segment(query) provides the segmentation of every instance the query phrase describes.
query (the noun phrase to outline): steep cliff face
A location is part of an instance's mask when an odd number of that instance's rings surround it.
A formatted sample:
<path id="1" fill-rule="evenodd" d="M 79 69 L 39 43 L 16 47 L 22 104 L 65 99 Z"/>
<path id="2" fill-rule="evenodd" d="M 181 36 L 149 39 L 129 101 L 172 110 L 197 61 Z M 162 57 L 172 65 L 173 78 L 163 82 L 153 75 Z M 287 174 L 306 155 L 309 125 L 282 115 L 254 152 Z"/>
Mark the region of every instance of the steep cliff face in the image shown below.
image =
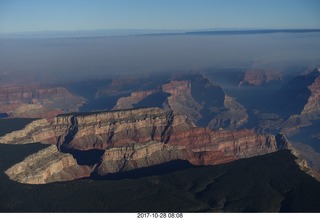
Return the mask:
<path id="1" fill-rule="evenodd" d="M 240 82 L 239 86 L 247 84 L 250 85 L 256 86 L 260 86 L 264 84 L 266 84 L 272 81 L 281 81 L 282 79 L 282 75 L 281 71 L 277 70 L 267 70 L 257 69 L 253 69 L 245 72 L 243 81 Z"/>
<path id="2" fill-rule="evenodd" d="M 41 105 L 49 111 L 59 109 L 65 112 L 69 112 L 78 111 L 81 106 L 85 103 L 85 99 L 81 97 L 72 94 L 66 89 L 62 87 L 45 87 L 38 85 L 17 85 L 12 84 L 8 85 L 0 85 L 0 112 L 4 112 L 9 114 L 13 112 L 19 107 L 23 106 L 25 104 L 32 104 Z M 14 115 L 17 115 L 16 111 Z"/>
<path id="3" fill-rule="evenodd" d="M 318 69 L 314 69 L 314 70 L 306 74 L 297 76 L 288 82 L 274 97 L 273 105 L 272 106 L 273 110 L 279 117 L 283 121 L 277 120 L 271 121 L 269 127 L 275 127 L 279 130 L 281 130 L 288 135 L 293 135 L 298 134 L 300 129 L 304 127 L 313 126 L 314 122 L 320 119 L 320 73 Z"/>
<path id="4" fill-rule="evenodd" d="M 133 143 L 124 147 L 106 150 L 102 158 L 102 162 L 98 166 L 96 170 L 99 175 L 104 175 L 110 173 L 114 173 L 122 171 L 126 171 L 159 164 L 174 160 L 186 160 L 195 165 L 211 165 L 229 162 L 237 159 L 255 156 L 272 152 L 282 148 L 287 148 L 284 143 L 277 142 L 275 136 L 258 135 L 252 131 L 248 130 L 238 131 L 240 132 L 221 131 L 213 132 L 208 129 L 202 128 L 194 128 L 174 135 L 172 135 L 168 143 L 158 142 L 155 141 L 144 144 L 139 144 Z"/>
<path id="5" fill-rule="evenodd" d="M 293 78 L 278 91 L 275 94 L 271 103 L 272 111 L 284 118 L 287 118 L 293 115 L 308 114 L 317 111 L 319 98 L 319 80 L 320 74 L 318 70 L 314 69 L 313 71 L 307 74 L 297 76 Z"/>
<path id="6" fill-rule="evenodd" d="M 50 110 L 46 108 L 42 105 L 38 104 L 21 104 L 21 105 L 12 110 L 10 114 L 9 115 L 10 118 L 45 118 L 49 119 L 53 118 L 59 114 L 65 113 L 60 109 L 56 109 Z"/>
<path id="7" fill-rule="evenodd" d="M 84 113 L 60 115 L 50 122 L 45 119 L 35 121 L 29 124 L 22 130 L 8 134 L 0 138 L 0 143 L 26 143 L 35 142 L 50 143 L 55 145 L 27 158 L 7 171 L 8 175 L 14 180 L 27 183 L 44 183 L 87 176 L 92 172 L 101 175 L 151 166 L 174 160 L 186 160 L 195 165 L 207 165 L 228 162 L 241 158 L 254 156 L 271 152 L 286 147 L 282 140 L 273 136 L 259 135 L 250 130 L 234 131 L 221 130 L 213 131 L 207 128 L 198 128 L 185 116 L 177 115 L 172 112 L 156 108 L 139 109 L 83 114 Z M 85 164 L 78 165 L 70 154 L 58 152 L 57 147 L 64 151 L 80 150 L 84 152 L 97 149 L 101 151 L 101 158 L 89 166 Z"/>
<path id="8" fill-rule="evenodd" d="M 144 143 L 154 140 L 166 142 L 172 133 L 189 129 L 195 125 L 187 119 L 186 116 L 176 115 L 171 111 L 165 111 L 158 108 L 145 108 L 143 109 L 137 109 L 96 113 L 92 113 L 87 115 L 80 113 L 76 115 L 71 114 L 58 116 L 51 123 L 44 119 L 35 121 L 30 124 L 23 130 L 14 132 L 0 138 L 0 142 L 5 143 L 21 143 L 40 142 L 54 144 L 58 146 L 63 146 L 81 150 L 98 149 L 105 149 L 111 147 L 120 147 L 131 142 L 140 142 Z"/>
<path id="9" fill-rule="evenodd" d="M 12 132 L 1 137 L 0 138 L 0 143 L 1 143 L 24 144 L 36 142 L 40 142 L 45 143 L 54 142 L 55 136 L 56 135 L 50 123 L 47 119 L 40 119 L 32 122 L 25 126 L 25 128 L 21 130 L 15 131 Z"/>
<path id="10" fill-rule="evenodd" d="M 82 166 L 78 165 L 76 161 L 71 154 L 64 153 L 58 152 L 56 145 L 51 145 L 51 146 L 25 158 L 23 161 L 13 166 L 4 172 L 9 176 L 9 178 L 12 180 L 28 184 L 44 184 L 52 182 L 61 181 L 67 181 L 81 178 L 90 176 L 93 167 L 86 166 Z"/>
<path id="11" fill-rule="evenodd" d="M 170 95 L 167 99 L 167 103 L 168 107 L 179 114 L 186 115 L 190 118 L 195 122 L 201 118 L 201 114 L 200 111 L 203 107 L 192 97 L 191 90 L 191 82 L 187 80 L 177 81 L 174 80 L 169 83 L 163 85 L 162 88 L 163 91 L 170 94 Z"/>
<path id="12" fill-rule="evenodd" d="M 176 113 L 181 115 L 185 115 L 193 121 L 197 126 L 210 127 L 211 129 L 228 128 L 233 130 L 241 127 L 247 122 L 248 118 L 245 108 L 234 99 L 226 95 L 222 88 L 220 86 L 214 85 L 202 74 L 177 74 L 172 76 L 170 80 L 160 85 L 161 80 L 157 83 L 150 83 L 156 86 L 149 90 L 137 91 L 132 91 L 129 97 L 120 97 L 113 109 L 127 109 L 137 107 L 161 107 L 172 110 Z M 152 87 L 149 82 L 145 84 Z"/>
<path id="13" fill-rule="evenodd" d="M 58 116 L 54 122 L 55 129 L 60 130 L 65 130 L 57 135 L 58 140 L 56 145 L 75 148 L 80 150 L 97 149 L 106 149 L 110 147 L 120 147 L 131 142 L 137 142 L 144 143 L 154 140 L 166 142 L 172 133 L 188 129 L 194 126 L 185 116 L 176 115 L 171 111 L 165 111 L 158 108 L 145 108 L 141 109 L 136 109 L 119 111 L 103 112 L 98 114 L 94 114 L 86 116 Z"/>
<path id="14" fill-rule="evenodd" d="M 114 173 L 136 169 L 155 165 L 167 162 L 174 160 L 185 160 L 186 158 L 185 152 L 178 147 L 171 146 L 162 142 L 151 141 L 145 144 L 135 143 L 128 144 L 127 146 L 119 148 L 113 148 L 105 151 L 102 157 L 102 161 L 96 170 L 98 175 L 104 175 L 110 173 Z"/>
<path id="15" fill-rule="evenodd" d="M 128 97 L 123 97 L 119 98 L 116 104 L 117 105 L 112 108 L 116 110 L 121 109 L 129 109 L 133 108 L 133 105 L 137 103 L 143 99 L 156 92 L 158 91 L 154 89 L 152 90 L 138 91 L 132 92 L 130 96 Z"/>
<path id="16" fill-rule="evenodd" d="M 315 80 L 314 81 L 308 88 L 310 90 L 311 94 L 308 99 L 307 103 L 305 104 L 303 109 L 302 114 L 305 114 L 319 112 L 320 110 L 320 72 L 317 68 L 318 73 L 319 73 Z"/>
<path id="17" fill-rule="evenodd" d="M 249 117 L 247 113 L 245 108 L 233 98 L 229 96 L 225 95 L 224 105 L 225 109 L 215 115 L 211 120 L 208 125 L 211 129 L 217 129 L 221 127 L 228 127 L 231 129 L 235 130 L 241 127 L 247 123 Z"/>

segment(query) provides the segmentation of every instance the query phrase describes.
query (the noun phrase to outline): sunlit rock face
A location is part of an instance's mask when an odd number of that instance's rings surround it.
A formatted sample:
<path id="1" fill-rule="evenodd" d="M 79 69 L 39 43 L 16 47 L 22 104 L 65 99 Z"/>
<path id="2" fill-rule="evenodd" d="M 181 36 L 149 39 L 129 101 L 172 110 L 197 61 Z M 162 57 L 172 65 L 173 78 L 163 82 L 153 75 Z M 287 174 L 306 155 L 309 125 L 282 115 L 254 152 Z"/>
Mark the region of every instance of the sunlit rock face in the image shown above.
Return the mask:
<path id="1" fill-rule="evenodd" d="M 6 113 L 13 117 L 51 118 L 62 112 L 73 112 L 78 111 L 81 106 L 85 103 L 85 99 L 69 92 L 66 88 L 60 87 L 46 87 L 38 85 L 28 85 L 6 84 L 2 84 L 0 87 L 0 112 Z"/>
<path id="2" fill-rule="evenodd" d="M 127 109 L 134 108 L 137 106 L 150 107 L 154 107 L 154 106 L 172 110 L 177 114 L 181 115 L 185 115 L 193 121 L 198 126 L 211 128 L 213 130 L 221 128 L 226 128 L 231 130 L 235 130 L 244 126 L 248 120 L 248 115 L 245 108 L 233 98 L 225 94 L 224 90 L 220 86 L 212 84 L 205 76 L 199 73 L 191 74 L 174 75 L 164 83 L 158 84 L 153 89 L 132 91 L 129 96 L 119 98 L 113 109 Z"/>
<path id="3" fill-rule="evenodd" d="M 272 135 L 260 135 L 251 130 L 232 131 L 224 130 L 211 131 L 207 128 L 198 128 L 186 116 L 178 115 L 169 110 L 165 110 L 158 108 L 143 108 L 138 109 L 104 112 L 68 114 L 60 115 L 49 121 L 45 119 L 33 121 L 22 130 L 13 132 L 0 138 L 0 143 L 21 144 L 35 142 L 49 143 L 55 145 L 28 157 L 20 163 L 12 167 L 6 172 L 12 180 L 27 183 L 44 183 L 86 177 L 93 173 L 100 175 L 121 172 L 164 163 L 175 160 L 185 160 L 195 165 L 209 165 L 229 162 L 237 159 L 255 156 L 276 151 L 276 150 L 287 147 L 285 141 L 281 141 Z M 84 154 L 83 160 L 87 157 L 85 153 L 90 153 L 94 150 L 100 151 L 93 163 L 80 161 L 75 152 Z"/>
<path id="4" fill-rule="evenodd" d="M 320 77 L 319 68 L 316 70 L 318 71 L 318 75 L 310 86 L 308 86 L 308 90 L 309 89 L 311 94 L 310 95 L 307 102 L 304 107 L 302 113 L 302 114 L 306 114 L 311 113 L 320 112 Z"/>
<path id="5" fill-rule="evenodd" d="M 12 180 L 28 184 L 44 184 L 52 182 L 61 181 L 67 181 L 90 176 L 93 167 L 85 166 L 78 165 L 76 159 L 70 154 L 58 152 L 56 145 L 52 145 L 34 154 L 27 157 L 21 162 L 15 165 L 10 168 L 5 172 L 9 177 Z"/>
<path id="6" fill-rule="evenodd" d="M 252 69 L 247 71 L 244 73 L 244 79 L 240 82 L 239 86 L 245 85 L 260 86 L 275 81 L 282 81 L 282 72 L 279 70 L 268 70 L 256 69 Z"/>
<path id="7" fill-rule="evenodd" d="M 149 96 L 157 92 L 157 90 L 153 89 L 155 90 L 150 90 L 138 91 L 132 92 L 130 96 L 126 97 L 123 97 L 119 98 L 116 104 L 117 105 L 112 108 L 116 110 L 123 109 L 129 109 L 134 108 L 134 104 L 136 104 L 140 101 Z"/>

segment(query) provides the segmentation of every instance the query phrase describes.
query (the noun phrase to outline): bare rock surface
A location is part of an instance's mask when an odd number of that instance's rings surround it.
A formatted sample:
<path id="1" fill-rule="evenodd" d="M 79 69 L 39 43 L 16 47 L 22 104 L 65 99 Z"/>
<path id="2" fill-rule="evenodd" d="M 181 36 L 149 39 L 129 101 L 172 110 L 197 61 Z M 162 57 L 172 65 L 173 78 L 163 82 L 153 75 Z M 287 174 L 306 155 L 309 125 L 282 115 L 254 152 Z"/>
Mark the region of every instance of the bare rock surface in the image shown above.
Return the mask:
<path id="1" fill-rule="evenodd" d="M 251 157 L 276 151 L 287 147 L 285 139 L 271 135 L 260 135 L 251 130 L 232 131 L 224 130 L 213 131 L 207 128 L 197 128 L 186 116 L 178 115 L 169 110 L 169 111 L 158 108 L 143 108 L 129 110 L 87 113 L 66 114 L 57 116 L 52 122 L 44 119 L 34 121 L 27 125 L 23 130 L 15 131 L 0 138 L 0 143 L 21 144 L 35 142 L 48 143 L 56 145 L 32 155 L 22 162 L 12 167 L 6 172 L 10 178 L 20 182 L 29 183 L 44 183 L 63 180 L 68 180 L 88 176 L 93 172 L 102 175 L 146 167 L 164 163 L 174 160 L 186 160 L 195 165 L 210 165 L 228 162 L 242 158 Z M 61 153 L 64 149 L 81 151 L 85 153 L 94 150 L 103 151 L 99 161 L 92 165 L 78 165 L 76 160 L 70 153 Z"/>
<path id="2" fill-rule="evenodd" d="M 90 176 L 91 170 L 92 172 L 92 167 L 86 166 L 82 166 L 78 165 L 76 161 L 71 154 L 63 153 L 59 152 L 54 144 L 38 152 L 27 157 L 21 162 L 13 166 L 4 172 L 13 180 L 23 183 L 30 184 L 44 184 L 52 182 L 61 181 L 67 181 Z"/>
<path id="3" fill-rule="evenodd" d="M 78 111 L 81 106 L 85 103 L 85 99 L 69 92 L 66 88 L 62 87 L 46 87 L 34 84 L 32 85 L 8 84 L 0 84 L 0 112 L 9 114 L 12 117 L 24 117 L 45 118 L 52 117 L 56 115 L 61 112 L 73 112 Z"/>

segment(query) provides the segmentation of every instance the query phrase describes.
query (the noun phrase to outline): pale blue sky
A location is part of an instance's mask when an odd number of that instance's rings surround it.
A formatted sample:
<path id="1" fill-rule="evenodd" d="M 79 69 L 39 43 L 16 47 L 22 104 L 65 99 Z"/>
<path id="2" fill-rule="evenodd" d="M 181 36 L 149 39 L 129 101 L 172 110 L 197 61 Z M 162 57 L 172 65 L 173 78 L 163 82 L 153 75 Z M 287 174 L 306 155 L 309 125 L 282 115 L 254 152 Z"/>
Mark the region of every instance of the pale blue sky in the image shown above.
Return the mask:
<path id="1" fill-rule="evenodd" d="M 0 32 L 40 31 L 77 30 L 112 29 L 189 29 L 224 28 L 320 28 L 320 0 L 0 0 Z"/>

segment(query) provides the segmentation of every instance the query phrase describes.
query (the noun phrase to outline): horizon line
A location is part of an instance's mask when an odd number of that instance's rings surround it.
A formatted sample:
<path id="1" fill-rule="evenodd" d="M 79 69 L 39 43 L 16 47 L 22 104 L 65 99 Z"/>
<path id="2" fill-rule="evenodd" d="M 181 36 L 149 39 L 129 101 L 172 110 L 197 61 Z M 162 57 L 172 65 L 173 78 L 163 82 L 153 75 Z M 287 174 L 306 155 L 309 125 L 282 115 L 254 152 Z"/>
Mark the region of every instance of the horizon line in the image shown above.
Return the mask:
<path id="1" fill-rule="evenodd" d="M 41 38 L 61 38 L 84 37 L 97 37 L 120 36 L 136 36 L 159 35 L 211 35 L 250 34 L 260 34 L 283 33 L 305 33 L 320 32 L 320 28 L 214 28 L 192 29 L 144 29 L 116 28 L 114 29 L 104 29 L 82 30 L 54 30 L 32 31 L 6 32 L 0 32 L 0 38 Z"/>

